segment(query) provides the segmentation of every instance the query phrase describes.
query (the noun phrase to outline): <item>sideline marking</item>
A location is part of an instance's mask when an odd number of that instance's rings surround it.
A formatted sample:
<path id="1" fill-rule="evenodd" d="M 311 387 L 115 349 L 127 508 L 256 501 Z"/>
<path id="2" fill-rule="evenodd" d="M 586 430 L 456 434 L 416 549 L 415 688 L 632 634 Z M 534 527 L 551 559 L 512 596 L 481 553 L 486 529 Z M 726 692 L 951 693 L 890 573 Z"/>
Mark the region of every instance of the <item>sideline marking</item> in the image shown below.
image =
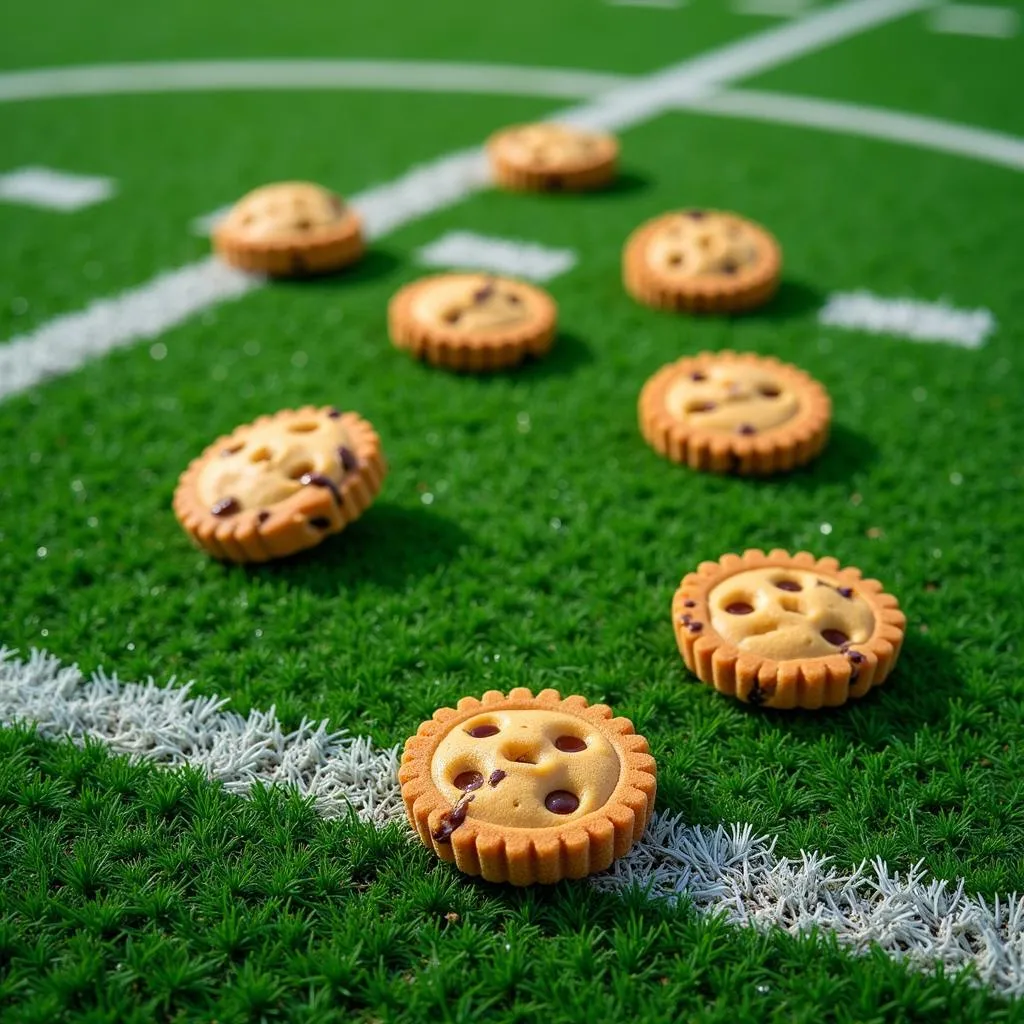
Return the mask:
<path id="1" fill-rule="evenodd" d="M 606 3 L 611 6 L 626 7 L 634 7 L 664 9 L 674 9 L 682 7 L 689 0 L 606 0 Z"/>
<path id="2" fill-rule="evenodd" d="M 644 890 L 650 899 L 674 903 L 685 897 L 701 912 L 723 914 L 731 924 L 803 934 L 816 930 L 832 934 L 855 954 L 870 954 L 875 943 L 891 957 L 921 971 L 941 963 L 947 972 L 972 967 L 980 981 L 1007 996 L 1024 995 L 1024 899 L 1015 894 L 992 900 L 966 895 L 963 879 L 951 882 L 930 877 L 920 862 L 903 875 L 889 870 L 882 858 L 842 871 L 818 852 L 801 851 L 795 859 L 776 856 L 776 839 L 757 835 L 748 823 L 712 829 L 688 824 L 680 814 L 656 812 L 636 847 L 590 883 L 605 891 Z M 99 671 L 87 681 L 75 666 L 63 666 L 57 658 L 35 649 L 27 661 L 0 647 L 0 723 L 31 722 L 44 738 L 82 743 L 86 738 L 103 742 L 111 753 L 145 758 L 169 768 L 192 764 L 232 793 L 244 796 L 257 784 L 286 786 L 314 799 L 317 811 L 327 819 L 344 815 L 350 805 L 362 819 L 379 824 L 406 820 L 397 778 L 400 748 L 378 749 L 369 738 L 328 732 L 328 723 L 304 720 L 294 732 L 285 732 L 273 709 L 241 715 L 226 709 L 227 699 L 192 695 L 188 686 L 124 683 Z"/>
<path id="3" fill-rule="evenodd" d="M 737 14 L 761 16 L 791 18 L 804 14 L 815 0 L 735 0 L 733 9 Z"/>
<path id="4" fill-rule="evenodd" d="M 433 267 L 476 269 L 522 277 L 541 282 L 546 281 L 572 268 L 577 262 L 576 253 L 570 249 L 557 249 L 519 240 L 486 236 L 467 231 L 453 231 L 416 251 L 415 258 L 420 264 Z"/>
<path id="5" fill-rule="evenodd" d="M 110 198 L 116 192 L 116 184 L 111 178 L 78 174 L 41 166 L 28 166 L 0 175 L 0 199 L 8 202 L 68 213 L 94 205 Z"/>
<path id="6" fill-rule="evenodd" d="M 970 349 L 980 348 L 997 326 L 994 316 L 987 308 L 959 309 L 943 301 L 930 302 L 907 298 L 885 298 L 862 290 L 853 292 L 833 293 L 819 313 L 818 319 L 820 324 L 877 334 L 889 334 L 920 342 L 946 342 Z"/>
<path id="7" fill-rule="evenodd" d="M 991 38 L 1009 38 L 1017 33 L 1020 21 L 1020 15 L 1015 9 L 1008 7 L 950 4 L 942 4 L 929 12 L 928 26 L 931 31 L 944 34 L 953 34 Z"/>
<path id="8" fill-rule="evenodd" d="M 690 99 L 707 96 L 740 77 L 755 74 L 900 17 L 923 6 L 930 0 L 848 0 L 829 9 L 726 45 L 612 89 L 591 102 L 556 113 L 552 118 L 606 131 L 637 125 Z M 154 287 L 151 281 L 73 314 L 66 314 L 32 332 L 0 345 L 0 398 L 19 392 L 60 372 L 68 372 L 107 349 L 126 345 L 136 338 L 151 337 L 157 321 L 167 330 L 205 306 L 169 295 L 169 307 L 162 319 L 154 314 L 141 325 L 135 319 L 136 295 Z M 371 239 L 469 196 L 489 184 L 489 174 L 482 146 L 441 159 L 352 198 L 352 204 L 363 216 Z M 203 280 L 207 306 L 242 294 L 236 282 L 218 287 L 221 276 Z M 79 331 L 88 330 L 93 341 L 85 354 L 71 356 L 80 350 Z M 191 266 L 200 275 L 211 265 L 207 258 Z M 103 307 L 101 318 L 90 314 L 97 306 Z M 186 267 L 170 275 L 188 273 Z M 16 345 L 17 361 L 11 358 Z"/>
<path id="9" fill-rule="evenodd" d="M 681 109 L 704 113 L 816 128 L 841 134 L 860 135 L 954 154 L 1018 170 L 1024 170 L 1024 139 L 998 132 L 917 115 L 841 102 L 740 89 L 721 92 L 714 96 L 680 104 Z"/>

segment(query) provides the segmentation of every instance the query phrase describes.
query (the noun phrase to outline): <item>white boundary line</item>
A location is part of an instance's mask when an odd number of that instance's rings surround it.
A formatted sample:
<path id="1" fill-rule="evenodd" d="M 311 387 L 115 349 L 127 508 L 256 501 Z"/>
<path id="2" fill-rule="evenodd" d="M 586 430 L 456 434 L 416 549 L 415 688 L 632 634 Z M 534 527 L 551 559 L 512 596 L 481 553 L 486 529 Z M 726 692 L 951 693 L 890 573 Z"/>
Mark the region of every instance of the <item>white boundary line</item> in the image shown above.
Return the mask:
<path id="1" fill-rule="evenodd" d="M 929 12 L 928 28 L 935 33 L 961 35 L 979 38 L 1010 38 L 1017 34 L 1020 23 L 1020 13 L 1010 6 L 985 6 L 974 4 L 956 4 L 940 3 Z"/>
<path id="2" fill-rule="evenodd" d="M 879 859 L 845 872 L 818 853 L 802 851 L 796 859 L 776 857 L 774 839 L 756 835 L 751 825 L 708 828 L 687 824 L 679 814 L 657 813 L 636 848 L 591 883 L 605 891 L 644 890 L 650 899 L 674 902 L 686 897 L 703 913 L 721 914 L 733 924 L 800 934 L 814 930 L 832 934 L 855 953 L 868 953 L 874 945 L 914 968 L 928 970 L 941 963 L 948 972 L 973 967 L 979 980 L 1004 995 L 1024 995 L 1024 900 L 1015 895 L 991 901 L 966 895 L 963 880 L 954 884 L 931 878 L 919 863 L 901 877 Z M 99 672 L 87 681 L 75 666 L 63 666 L 56 657 L 34 650 L 26 662 L 0 647 L 0 723 L 31 723 L 49 739 L 99 740 L 112 752 L 150 760 L 169 768 L 192 764 L 233 793 L 246 796 L 255 784 L 281 785 L 313 798 L 319 814 L 339 817 L 351 806 L 362 818 L 380 824 L 405 819 L 397 779 L 399 748 L 377 750 L 368 738 L 328 732 L 327 723 L 304 720 L 296 730 L 286 733 L 274 712 L 251 711 L 247 717 L 225 710 L 226 700 L 193 696 L 188 686 L 125 683 Z"/>
<path id="3" fill-rule="evenodd" d="M 467 231 L 451 231 L 418 249 L 414 255 L 415 261 L 425 266 L 458 269 L 473 269 L 525 278 L 543 283 L 571 269 L 577 262 L 576 252 L 570 249 L 549 247 L 533 242 L 502 237 L 486 236 Z"/>
<path id="4" fill-rule="evenodd" d="M 50 167 L 34 165 L 22 167 L 0 174 L 0 200 L 64 213 L 73 213 L 110 199 L 117 190 L 117 183 L 113 178 L 65 171 Z"/>
<path id="5" fill-rule="evenodd" d="M 609 131 L 639 124 L 688 100 L 708 96 L 735 79 L 761 72 L 924 7 L 930 0 L 847 0 L 833 7 L 736 42 L 609 90 L 594 101 L 553 114 L 553 118 Z M 0 347 L 0 399 L 82 365 L 91 356 L 173 327 L 203 307 L 183 297 L 168 296 L 166 316 L 150 316 L 140 325 L 136 316 L 141 292 L 147 309 L 156 282 L 151 281 L 79 312 L 66 315 Z M 455 203 L 490 184 L 483 150 L 479 148 L 448 156 L 353 198 L 352 204 L 363 216 L 372 239 L 432 212 Z M 227 288 L 208 259 L 192 266 L 201 279 L 207 306 L 239 295 L 243 290 L 234 279 Z M 82 355 L 81 334 L 89 336 L 88 354 Z M 186 267 L 172 273 L 189 275 Z"/>

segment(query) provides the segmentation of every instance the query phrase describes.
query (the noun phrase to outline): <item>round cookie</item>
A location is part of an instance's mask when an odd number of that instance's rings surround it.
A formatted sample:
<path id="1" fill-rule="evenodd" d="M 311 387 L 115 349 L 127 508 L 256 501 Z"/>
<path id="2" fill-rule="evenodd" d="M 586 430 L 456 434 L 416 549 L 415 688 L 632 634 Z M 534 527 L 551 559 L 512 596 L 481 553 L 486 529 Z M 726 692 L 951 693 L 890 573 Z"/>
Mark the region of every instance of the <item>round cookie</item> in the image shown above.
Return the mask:
<path id="1" fill-rule="evenodd" d="M 748 550 L 741 556 L 726 554 L 717 562 L 705 562 L 683 579 L 672 603 L 672 620 L 679 648 L 687 667 L 706 683 L 747 703 L 782 709 L 838 706 L 882 683 L 896 666 L 907 622 L 895 598 L 875 579 L 864 579 L 859 568 L 842 568 L 834 557 L 818 559 L 805 551 L 792 555 L 783 550 Z"/>
<path id="2" fill-rule="evenodd" d="M 423 843 L 443 860 L 453 861 L 461 871 L 490 881 L 524 885 L 555 882 L 604 870 L 640 838 L 652 812 L 656 790 L 656 765 L 644 737 L 636 735 L 629 719 L 614 717 L 607 705 L 589 705 L 581 695 L 562 698 L 557 691 L 547 688 L 534 697 L 527 688 L 514 688 L 507 697 L 496 691 L 486 692 L 481 700 L 465 696 L 455 709 L 441 708 L 406 742 L 399 777 L 408 817 Z"/>
<path id="3" fill-rule="evenodd" d="M 696 209 L 668 213 L 647 222 L 634 231 L 626 243 L 623 256 L 623 278 L 626 289 L 637 300 L 651 307 L 699 313 L 738 312 L 764 304 L 776 291 L 781 271 L 781 251 L 774 237 L 762 227 L 733 213 Z"/>
<path id="4" fill-rule="evenodd" d="M 310 406 L 259 418 L 212 443 L 181 475 L 172 503 L 177 519 L 195 543 L 216 558 L 234 562 L 261 562 L 311 548 L 357 519 L 375 500 L 387 471 L 378 437 L 371 424 L 354 413 Z"/>
<path id="5" fill-rule="evenodd" d="M 600 188 L 612 180 L 616 174 L 619 146 L 614 136 L 546 122 L 511 127 L 498 131 L 487 142 L 487 151 L 495 180 L 500 186 L 517 191 L 580 191 Z"/>
<path id="6" fill-rule="evenodd" d="M 330 272 L 355 262 L 364 253 L 361 220 L 336 194 L 318 185 L 304 182 L 284 182 L 264 186 L 249 193 L 237 202 L 226 217 L 215 227 L 212 237 L 215 250 L 227 263 L 247 271 L 281 277 L 296 277 Z"/>
<path id="7" fill-rule="evenodd" d="M 638 404 L 638 417 L 641 434 L 654 449 L 671 460 L 699 470 L 747 475 L 766 475 L 793 469 L 818 455 L 827 442 L 831 417 L 831 401 L 823 386 L 800 369 L 770 357 L 728 351 L 704 352 L 662 367 L 643 385 Z"/>
<path id="8" fill-rule="evenodd" d="M 456 370 L 477 372 L 497 370 L 512 366 L 531 356 L 541 356 L 550 349 L 555 336 L 557 308 L 551 296 L 535 286 L 513 279 L 477 273 L 455 273 L 429 276 L 405 286 L 392 297 L 388 310 L 389 332 L 394 345 L 432 364 Z"/>

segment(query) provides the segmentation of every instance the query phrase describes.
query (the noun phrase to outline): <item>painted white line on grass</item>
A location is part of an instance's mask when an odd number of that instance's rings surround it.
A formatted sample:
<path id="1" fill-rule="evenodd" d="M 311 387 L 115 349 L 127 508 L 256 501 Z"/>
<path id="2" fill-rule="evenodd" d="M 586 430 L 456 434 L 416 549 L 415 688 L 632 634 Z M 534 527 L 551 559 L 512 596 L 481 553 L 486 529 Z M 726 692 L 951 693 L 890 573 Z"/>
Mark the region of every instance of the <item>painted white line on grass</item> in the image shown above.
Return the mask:
<path id="1" fill-rule="evenodd" d="M 958 309 L 943 301 L 929 302 L 907 298 L 884 298 L 865 291 L 832 294 L 818 316 L 821 325 L 896 336 L 919 342 L 945 342 L 971 349 L 980 348 L 997 326 L 994 316 L 988 309 Z"/>
<path id="2" fill-rule="evenodd" d="M 500 274 L 506 274 L 543 282 L 569 270 L 578 261 L 574 250 L 551 248 L 534 243 L 486 236 L 466 231 L 450 232 L 416 252 L 415 256 L 418 262 L 426 266 L 462 269 L 478 269 Z"/>
<path id="3" fill-rule="evenodd" d="M 94 205 L 110 198 L 116 190 L 115 181 L 109 177 L 90 176 L 39 166 L 28 166 L 0 175 L 0 200 L 8 202 L 68 213 Z"/>
<path id="4" fill-rule="evenodd" d="M 735 0 L 733 7 L 735 13 L 747 15 L 790 18 L 798 16 L 806 12 L 815 0 Z"/>
<path id="5" fill-rule="evenodd" d="M 415 61 L 317 60 L 241 60 L 101 65 L 61 68 L 46 68 L 0 73 L 0 102 L 15 102 L 62 97 L 229 91 L 328 90 L 332 89 L 487 94 L 572 99 L 588 98 L 622 83 L 619 75 L 583 70 L 506 65 Z"/>
<path id="6" fill-rule="evenodd" d="M 1007 38 L 1014 36 L 1019 28 L 1020 16 L 1018 11 L 1010 7 L 949 4 L 941 4 L 929 12 L 928 27 L 935 33 L 965 35 L 974 37 Z"/>
<path id="7" fill-rule="evenodd" d="M 794 859 L 776 857 L 774 839 L 756 834 L 750 825 L 709 828 L 687 824 L 679 814 L 657 813 L 636 848 L 591 883 L 606 892 L 638 888 L 655 900 L 689 899 L 702 912 L 720 914 L 735 924 L 799 934 L 814 930 L 831 934 L 856 953 L 867 953 L 876 944 L 893 958 L 925 971 L 940 963 L 947 972 L 972 966 L 979 980 L 1005 995 L 1024 995 L 1024 901 L 1016 895 L 988 902 L 965 894 L 964 885 L 930 878 L 920 864 L 901 877 L 880 860 L 843 872 L 818 853 L 802 852 Z M 328 732 L 327 723 L 302 722 L 297 730 L 285 732 L 273 711 L 252 711 L 247 717 L 225 710 L 225 700 L 192 696 L 188 686 L 122 683 L 99 672 L 91 680 L 47 653 L 33 652 L 27 662 L 0 648 L 0 723 L 31 723 L 47 739 L 100 740 L 114 753 L 152 760 L 166 767 L 193 765 L 234 794 L 247 795 L 255 783 L 291 787 L 312 798 L 324 817 L 341 817 L 350 806 L 364 819 L 381 824 L 405 820 L 397 778 L 399 748 L 377 750 L 369 739 Z"/>
<path id="8" fill-rule="evenodd" d="M 611 6 L 624 7 L 632 7 L 662 9 L 674 9 L 679 8 L 685 4 L 689 0 L 606 0 L 606 3 Z"/>
<path id="9" fill-rule="evenodd" d="M 618 129 L 639 124 L 696 96 L 705 96 L 742 76 L 758 73 L 897 18 L 920 7 L 929 0 L 847 0 L 830 9 L 747 38 L 612 89 L 591 103 L 566 109 L 551 119 L 578 123 L 598 129 Z M 94 330 L 88 354 L 93 357 L 110 348 L 126 345 L 136 338 L 153 336 L 139 333 L 132 312 L 140 292 L 149 293 L 154 281 L 103 301 L 104 320 L 89 319 L 89 310 L 65 316 L 0 347 L 0 399 L 82 365 L 83 359 L 68 359 L 59 352 L 40 352 L 43 346 L 79 351 L 81 318 Z M 482 147 L 450 155 L 351 199 L 364 218 L 368 234 L 373 238 L 461 200 L 489 184 L 489 173 Z M 188 296 L 168 296 L 171 308 L 198 312 L 201 307 Z M 238 294 L 208 287 L 206 306 Z M 178 324 L 189 314 L 176 312 L 166 319 L 165 329 Z M 8 349 L 17 343 L 19 367 L 15 377 Z M 210 273 L 205 259 L 191 268 L 205 276 Z M 188 275 L 189 267 L 170 274 Z"/>
<path id="10" fill-rule="evenodd" d="M 847 103 L 748 90 L 728 90 L 713 96 L 680 103 L 681 108 L 703 113 L 809 127 L 842 134 L 866 136 L 957 155 L 1018 170 L 1024 170 L 1024 139 L 1002 133 L 927 117 Z"/>

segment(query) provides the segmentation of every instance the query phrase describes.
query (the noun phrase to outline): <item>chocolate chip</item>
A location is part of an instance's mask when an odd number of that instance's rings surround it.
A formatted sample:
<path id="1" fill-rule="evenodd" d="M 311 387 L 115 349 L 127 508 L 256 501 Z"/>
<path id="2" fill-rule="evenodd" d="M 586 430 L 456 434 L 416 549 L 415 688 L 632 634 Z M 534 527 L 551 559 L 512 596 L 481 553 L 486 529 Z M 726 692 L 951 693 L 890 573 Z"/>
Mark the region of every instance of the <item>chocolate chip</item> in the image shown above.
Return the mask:
<path id="1" fill-rule="evenodd" d="M 722 263 L 721 267 L 721 271 L 726 274 L 733 274 L 737 272 L 739 268 L 735 262 L 731 260 L 727 260 Z"/>
<path id="2" fill-rule="evenodd" d="M 235 498 L 231 497 L 226 497 L 217 501 L 211 508 L 211 512 L 214 516 L 223 517 L 234 515 L 241 511 L 241 506 Z"/>
<path id="3" fill-rule="evenodd" d="M 684 624 L 688 624 L 692 620 L 692 616 L 687 613 L 680 616 L 680 621 Z"/>
<path id="4" fill-rule="evenodd" d="M 802 585 L 794 581 L 783 580 L 773 584 L 779 589 L 789 592 L 798 592 L 802 590 Z"/>
<path id="5" fill-rule="evenodd" d="M 340 446 L 338 450 L 339 457 L 343 468 L 346 472 L 350 472 L 356 469 L 359 464 L 358 459 L 354 452 L 346 446 Z"/>
<path id="6" fill-rule="evenodd" d="M 685 215 L 692 219 L 698 220 L 702 219 L 707 215 L 703 210 L 692 209 L 685 211 Z"/>
<path id="7" fill-rule="evenodd" d="M 331 525 L 331 521 L 329 517 L 323 516 L 318 516 L 310 518 L 308 521 L 311 525 L 319 529 L 324 530 L 328 529 Z"/>
<path id="8" fill-rule="evenodd" d="M 257 516 L 257 522 L 261 524 L 265 522 L 270 518 L 271 514 L 268 510 L 261 510 Z"/>
<path id="9" fill-rule="evenodd" d="M 327 488 L 331 493 L 337 505 L 343 504 L 343 497 L 336 483 L 328 477 L 320 473 L 305 473 L 300 479 L 300 483 L 304 486 L 315 486 Z"/>
<path id="10" fill-rule="evenodd" d="M 522 305 L 522 300 L 519 295 L 513 292 L 506 292 L 506 298 L 509 303 L 513 305 Z"/>
<path id="11" fill-rule="evenodd" d="M 756 434 L 757 430 L 753 425 L 744 423 L 737 428 L 740 435 L 751 435 Z"/>
<path id="12" fill-rule="evenodd" d="M 579 752 L 587 749 L 587 745 L 585 741 L 577 737 L 569 735 L 564 735 L 559 737 L 555 741 L 555 745 L 558 750 L 565 752 Z"/>
<path id="13" fill-rule="evenodd" d="M 703 628 L 703 624 L 699 622 L 694 621 L 687 624 L 687 628 L 690 632 L 695 633 L 700 632 Z"/>
<path id="14" fill-rule="evenodd" d="M 849 637 L 842 631 L 837 629 L 829 628 L 821 631 L 821 636 L 829 643 L 836 646 L 841 646 L 849 642 Z"/>
<path id="15" fill-rule="evenodd" d="M 475 794 L 467 794 L 456 803 L 451 810 L 442 814 L 438 827 L 432 834 L 435 841 L 441 843 L 448 843 L 453 832 L 465 822 L 468 809 L 468 804 L 475 799 Z"/>
<path id="16" fill-rule="evenodd" d="M 730 614 L 737 615 L 746 615 L 752 613 L 754 609 L 752 605 L 746 602 L 738 601 L 730 604 L 725 607 L 725 611 Z"/>
<path id="17" fill-rule="evenodd" d="M 838 587 L 837 591 L 842 597 L 847 598 L 852 598 L 853 594 L 853 589 L 849 587 Z"/>
<path id="18" fill-rule="evenodd" d="M 699 382 L 707 380 L 706 374 L 700 371 L 693 371 L 690 376 L 693 381 Z"/>
<path id="19" fill-rule="evenodd" d="M 327 415 L 333 419 L 341 418 L 342 412 L 335 407 L 331 407 L 328 411 Z"/>
<path id="20" fill-rule="evenodd" d="M 495 769 L 488 778 L 488 783 L 491 787 L 495 787 L 507 776 L 506 772 L 500 769 Z"/>
<path id="21" fill-rule="evenodd" d="M 488 283 L 473 293 L 473 299 L 474 303 L 481 303 L 491 298 L 495 291 L 494 283 Z"/>
<path id="22" fill-rule="evenodd" d="M 453 785 L 460 790 L 468 792 L 478 789 L 484 784 L 483 776 L 478 771 L 466 771 L 457 775 L 453 780 Z"/>
<path id="23" fill-rule="evenodd" d="M 709 402 L 699 402 L 701 403 L 696 403 L 689 407 L 688 412 L 707 412 L 712 410 L 716 407 L 715 403 Z"/>
<path id="24" fill-rule="evenodd" d="M 688 599 L 683 602 L 683 607 L 691 607 L 691 608 L 696 606 L 696 602 L 692 599 Z"/>
<path id="25" fill-rule="evenodd" d="M 774 398 L 780 395 L 780 389 L 772 385 L 761 385 L 758 389 L 760 395 L 767 398 Z"/>
<path id="26" fill-rule="evenodd" d="M 228 457 L 240 451 L 244 446 L 243 442 L 223 448 L 220 453 L 221 457 Z"/>
<path id="27" fill-rule="evenodd" d="M 845 652 L 848 659 L 855 664 L 861 664 L 865 659 L 864 655 L 859 651 L 847 649 Z"/>
<path id="28" fill-rule="evenodd" d="M 475 738 L 485 738 L 495 735 L 500 731 L 498 727 L 490 724 L 482 724 L 467 730 L 468 735 Z"/>
<path id="29" fill-rule="evenodd" d="M 545 798 L 544 803 L 546 808 L 553 813 L 558 814 L 569 814 L 574 812 L 579 806 L 579 799 L 573 794 L 564 790 L 557 790 L 548 794 Z"/>

